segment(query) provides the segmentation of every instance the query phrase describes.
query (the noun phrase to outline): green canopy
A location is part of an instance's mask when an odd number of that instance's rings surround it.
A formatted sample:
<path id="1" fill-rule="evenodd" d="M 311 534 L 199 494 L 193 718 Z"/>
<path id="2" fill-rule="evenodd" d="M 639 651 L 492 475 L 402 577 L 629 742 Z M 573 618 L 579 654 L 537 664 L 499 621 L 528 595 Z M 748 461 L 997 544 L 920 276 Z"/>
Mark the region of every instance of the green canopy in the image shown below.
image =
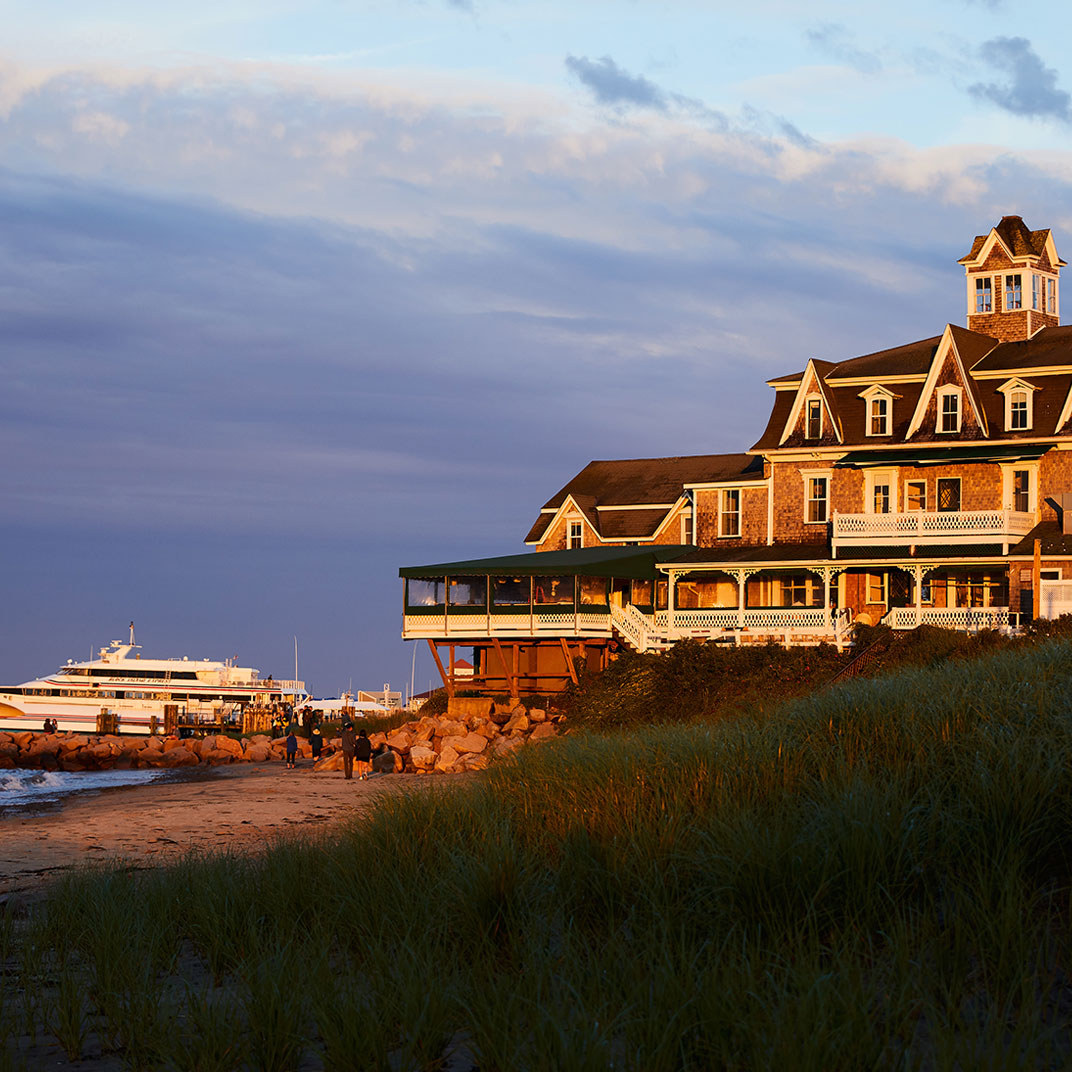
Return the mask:
<path id="1" fill-rule="evenodd" d="M 840 468 L 864 468 L 895 465 L 922 467 L 972 462 L 988 462 L 995 463 L 1037 460 L 1051 448 L 1052 444 L 1025 443 L 1021 445 L 1013 443 L 1001 445 L 984 444 L 960 447 L 927 447 L 900 449 L 852 451 L 833 464 Z"/>
<path id="2" fill-rule="evenodd" d="M 695 549 L 692 545 L 660 545 L 653 547 L 601 547 L 541 552 L 400 568 L 399 576 L 405 578 L 440 578 L 446 576 L 526 576 L 575 575 L 638 579 L 652 579 L 657 576 L 656 564 L 671 561 Z"/>

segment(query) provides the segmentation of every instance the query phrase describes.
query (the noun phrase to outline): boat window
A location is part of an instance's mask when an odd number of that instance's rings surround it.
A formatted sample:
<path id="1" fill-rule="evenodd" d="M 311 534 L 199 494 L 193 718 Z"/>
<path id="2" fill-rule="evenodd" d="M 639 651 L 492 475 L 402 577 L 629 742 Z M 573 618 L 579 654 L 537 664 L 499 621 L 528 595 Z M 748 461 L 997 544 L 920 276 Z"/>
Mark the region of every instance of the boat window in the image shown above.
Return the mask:
<path id="1" fill-rule="evenodd" d="M 567 604 L 572 606 L 574 599 L 574 576 L 545 576 L 534 578 L 534 601 L 538 604 Z"/>
<path id="2" fill-rule="evenodd" d="M 449 600 L 451 606 L 485 606 L 487 597 L 487 579 L 483 576 L 449 578 Z"/>
<path id="3" fill-rule="evenodd" d="M 407 604 L 412 607 L 440 606 L 444 605 L 444 578 L 428 579 L 412 578 L 407 581 Z"/>
<path id="4" fill-rule="evenodd" d="M 579 602 L 584 605 L 591 606 L 605 606 L 607 602 L 607 583 L 605 578 L 595 577 L 583 577 L 579 579 Z"/>
<path id="5" fill-rule="evenodd" d="M 530 578 L 526 577 L 510 578 L 501 577 L 494 580 L 493 598 L 495 605 L 528 605 L 530 601 Z"/>

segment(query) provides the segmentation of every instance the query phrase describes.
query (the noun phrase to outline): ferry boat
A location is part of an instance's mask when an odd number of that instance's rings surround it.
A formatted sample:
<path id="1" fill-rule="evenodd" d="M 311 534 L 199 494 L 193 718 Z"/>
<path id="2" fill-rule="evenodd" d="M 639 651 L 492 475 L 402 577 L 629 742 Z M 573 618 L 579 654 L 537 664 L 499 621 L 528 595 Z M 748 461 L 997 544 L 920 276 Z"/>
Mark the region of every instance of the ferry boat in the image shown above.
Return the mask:
<path id="1" fill-rule="evenodd" d="M 301 680 L 261 679 L 257 669 L 235 666 L 231 660 L 142 659 L 132 627 L 128 644 L 116 641 L 99 650 L 99 658 L 84 662 L 70 661 L 53 674 L 15 687 L 0 687 L 0 730 L 42 730 L 46 719 L 55 720 L 57 731 L 92 733 L 107 725 L 111 732 L 144 734 L 173 725 L 241 725 L 243 711 L 250 706 L 281 709 L 298 706 L 308 698 Z"/>

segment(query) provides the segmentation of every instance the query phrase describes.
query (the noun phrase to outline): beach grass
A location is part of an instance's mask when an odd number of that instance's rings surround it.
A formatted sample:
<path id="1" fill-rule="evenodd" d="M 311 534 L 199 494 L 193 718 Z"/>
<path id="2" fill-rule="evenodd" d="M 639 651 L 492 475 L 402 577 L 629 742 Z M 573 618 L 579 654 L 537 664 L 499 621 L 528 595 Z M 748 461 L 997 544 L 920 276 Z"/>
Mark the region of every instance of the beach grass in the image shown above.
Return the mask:
<path id="1" fill-rule="evenodd" d="M 577 733 L 493 766 L 478 780 L 383 798 L 370 815 L 320 841 L 279 843 L 260 856 L 193 857 L 161 870 L 84 873 L 67 878 L 27 918 L 0 918 L 0 946 L 7 955 L 3 1008 L 14 1024 L 7 1055 L 26 1054 L 31 1020 L 72 1055 L 95 1046 L 138 1068 L 195 1067 L 377 1069 L 581 1070 L 987 1068 L 1056 1068 L 1072 1062 L 1072 929 L 1072 643 L 1056 640 L 878 678 L 853 680 L 753 718 L 650 726 L 613 734 Z"/>

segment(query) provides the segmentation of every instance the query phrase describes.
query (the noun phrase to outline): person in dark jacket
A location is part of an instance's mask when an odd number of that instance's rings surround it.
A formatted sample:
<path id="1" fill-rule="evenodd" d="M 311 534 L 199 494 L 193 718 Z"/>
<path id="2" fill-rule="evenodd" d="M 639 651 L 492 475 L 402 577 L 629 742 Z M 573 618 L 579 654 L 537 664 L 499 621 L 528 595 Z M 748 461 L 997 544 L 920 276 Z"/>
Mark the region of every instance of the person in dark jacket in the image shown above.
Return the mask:
<path id="1" fill-rule="evenodd" d="M 343 727 L 341 735 L 341 745 L 344 779 L 352 780 L 357 737 L 352 723 L 346 722 Z"/>
<path id="2" fill-rule="evenodd" d="M 371 766 L 372 747 L 366 729 L 362 728 L 356 742 L 355 749 L 359 778 L 364 781 L 368 776 Z"/>
<path id="3" fill-rule="evenodd" d="M 312 758 L 314 762 L 320 758 L 323 744 L 323 736 L 318 726 L 314 724 L 310 730 L 309 737 Z"/>
<path id="4" fill-rule="evenodd" d="M 297 738 L 293 725 L 286 736 L 286 763 L 287 769 L 295 769 L 298 744 Z"/>

